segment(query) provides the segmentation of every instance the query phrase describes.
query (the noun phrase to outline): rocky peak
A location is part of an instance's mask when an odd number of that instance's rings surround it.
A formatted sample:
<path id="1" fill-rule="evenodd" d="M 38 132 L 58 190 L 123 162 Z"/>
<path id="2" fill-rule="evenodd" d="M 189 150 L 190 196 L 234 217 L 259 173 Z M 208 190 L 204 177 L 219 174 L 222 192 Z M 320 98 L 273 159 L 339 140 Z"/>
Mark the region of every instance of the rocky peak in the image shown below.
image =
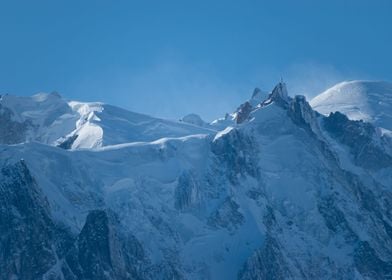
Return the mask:
<path id="1" fill-rule="evenodd" d="M 52 266 L 56 263 L 56 254 L 53 249 L 55 247 L 53 242 L 55 229 L 50 216 L 49 206 L 47 201 L 23 160 L 13 164 L 4 166 L 0 171 L 0 258 L 0 279 L 42 279 L 41 276 Z"/>
<path id="2" fill-rule="evenodd" d="M 254 90 L 251 98 L 254 99 L 258 97 L 262 92 L 259 88 L 256 87 Z"/>
<path id="3" fill-rule="evenodd" d="M 268 93 L 261 90 L 262 89 L 256 88 L 255 88 L 251 97 L 249 101 L 249 103 L 253 106 L 251 107 L 256 107 L 260 104 L 265 100 L 267 99 L 268 95 Z"/>
<path id="4" fill-rule="evenodd" d="M 251 104 L 248 101 L 244 103 L 240 105 L 240 106 L 237 110 L 235 114 L 235 119 L 237 124 L 243 123 L 249 116 L 253 108 Z"/>
<path id="5" fill-rule="evenodd" d="M 87 216 L 85 224 L 78 237 L 74 248 L 70 250 L 66 258 L 67 263 L 71 273 L 75 275 L 77 279 L 95 279 L 99 280 L 124 279 L 144 279 L 148 278 L 145 274 L 145 278 L 140 274 L 145 261 L 143 249 L 141 245 L 132 234 L 125 236 L 121 235 L 119 230 L 120 226 L 116 215 L 109 210 L 91 210 Z"/>
<path id="6" fill-rule="evenodd" d="M 290 100 L 290 99 L 287 92 L 286 84 L 282 82 L 279 82 L 268 96 L 268 98 L 264 100 L 261 104 L 261 106 L 265 106 L 270 104 L 273 102 L 280 106 L 286 109 Z"/>
<path id="7" fill-rule="evenodd" d="M 313 132 L 319 131 L 319 127 L 317 121 L 317 112 L 314 111 L 306 100 L 305 96 L 300 95 L 296 95 L 291 101 L 289 105 L 288 112 L 288 113 L 291 118 L 296 124 L 301 125 L 309 126 Z"/>
<path id="8" fill-rule="evenodd" d="M 287 101 L 288 99 L 288 95 L 286 85 L 284 82 L 279 82 L 275 87 L 272 92 L 272 93 L 271 97 L 274 98 L 278 98 L 278 97 L 282 99 Z"/>
<path id="9" fill-rule="evenodd" d="M 319 127 L 317 119 L 319 115 L 316 111 L 314 111 L 303 95 L 297 95 L 293 98 L 289 97 L 285 83 L 279 82 L 274 88 L 266 100 L 261 103 L 261 107 L 263 107 L 273 103 L 274 104 L 286 110 L 288 115 L 292 120 L 297 125 L 309 127 L 313 132 L 319 132 Z"/>

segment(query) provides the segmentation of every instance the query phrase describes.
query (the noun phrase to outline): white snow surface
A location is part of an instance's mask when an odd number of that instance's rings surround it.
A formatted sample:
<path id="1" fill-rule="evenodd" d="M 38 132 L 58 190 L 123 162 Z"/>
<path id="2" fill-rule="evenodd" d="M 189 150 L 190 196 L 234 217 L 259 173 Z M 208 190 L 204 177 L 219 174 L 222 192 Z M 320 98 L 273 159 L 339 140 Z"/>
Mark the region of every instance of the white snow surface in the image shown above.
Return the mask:
<path id="1" fill-rule="evenodd" d="M 235 279 L 253 253 L 263 246 L 266 236 L 271 234 L 278 240 L 294 279 L 301 279 L 300 267 L 306 267 L 310 262 L 319 263 L 320 271 L 328 273 L 327 278 L 333 279 L 333 273 L 324 267 L 352 267 L 350 251 L 340 238 L 329 230 L 318 210 L 318 203 L 322 197 L 338 196 L 340 210 L 345 213 L 352 230 L 359 236 L 366 238 L 374 233 L 374 228 L 365 228 L 362 220 L 357 220 L 362 213 L 349 189 L 341 178 L 335 178 L 325 171 L 335 169 L 335 162 L 325 158 L 307 132 L 289 119 L 285 109 L 273 103 L 263 107 L 253 99 L 253 110 L 248 121 L 240 125 L 226 119 L 229 126 L 218 131 L 180 122 L 162 120 L 100 103 L 65 102 L 56 95 L 39 95 L 29 98 L 3 97 L 2 103 L 13 110 L 17 120 L 31 119 L 45 129 L 46 140 L 41 143 L 33 142 L 16 145 L 0 145 L 1 165 L 23 158 L 49 201 L 53 216 L 77 233 L 82 227 L 89 209 L 110 208 L 118 215 L 122 225 L 138 239 L 154 264 L 170 259 L 187 279 Z M 380 89 L 388 89 L 388 84 L 378 84 L 353 82 L 340 84 L 312 100 L 314 108 L 325 114 L 338 108 L 353 117 L 378 123 L 388 112 L 381 116 L 374 113 L 372 105 L 386 108 L 392 104 L 388 98 L 382 104 L 370 102 L 369 96 L 383 102 Z M 319 134 L 318 138 L 326 142 L 329 148 L 340 154 L 346 167 L 359 176 L 373 176 L 358 167 L 352 168 L 346 148 Z M 49 145 L 60 136 L 78 134 L 71 150 L 65 150 Z M 191 193 L 188 203 L 181 208 L 176 206 L 181 180 L 184 176 Z M 269 229 L 262 218 L 268 216 L 268 209 L 273 209 L 275 225 Z M 227 207 L 227 200 L 238 206 L 237 211 Z M 251 176 L 253 165 L 261 173 Z M 64 108 L 64 114 L 59 114 L 56 108 Z M 216 147 L 217 152 L 211 152 L 211 146 Z M 388 129 L 387 122 L 382 122 L 383 127 Z M 369 239 L 370 244 L 377 246 L 376 242 Z M 224 122 L 216 122 L 216 129 Z M 354 99 L 356 105 L 348 104 Z"/>
<path id="2" fill-rule="evenodd" d="M 381 127 L 385 129 L 392 130 L 392 83 L 375 81 L 365 81 L 358 80 L 342 82 L 336 85 L 315 97 L 310 102 L 311 106 L 317 111 L 325 115 L 329 115 L 329 113 L 338 111 L 346 115 L 349 119 L 356 120 L 361 120 L 372 123 L 376 126 Z"/>
<path id="3" fill-rule="evenodd" d="M 55 93 L 48 94 L 44 93 L 40 93 L 29 97 L 23 97 L 8 95 L 4 95 L 0 100 L 0 104 L 5 108 L 9 109 L 13 113 L 12 117 L 13 121 L 20 122 L 28 121 L 31 125 L 26 133 L 27 134 L 26 141 L 36 141 L 47 144 L 53 145 L 57 145 L 64 141 L 68 138 L 77 135 L 71 146 L 72 149 L 87 149 L 132 142 L 149 142 L 165 137 L 180 137 L 195 134 L 207 134 L 214 133 L 215 129 L 205 128 L 184 122 L 165 120 L 137 113 L 131 112 L 121 108 L 97 102 L 87 102 L 65 101 L 59 94 Z"/>
<path id="4" fill-rule="evenodd" d="M 39 93 L 35 95 L 26 97 L 9 95 L 3 95 L 0 99 L 0 104 L 4 107 L 8 109 L 13 113 L 12 118 L 14 121 L 19 122 L 30 121 L 35 128 L 34 131 L 28 131 L 27 140 L 28 141 L 34 140 L 46 143 L 52 143 L 59 138 L 69 133 L 75 129 L 75 125 L 79 117 L 69 106 L 67 102 L 65 102 L 58 93 L 54 92 L 49 94 L 45 93 Z"/>
<path id="5" fill-rule="evenodd" d="M 183 117 L 180 121 L 190 124 L 202 127 L 204 127 L 208 126 L 208 122 L 207 124 L 199 115 L 192 113 Z"/>

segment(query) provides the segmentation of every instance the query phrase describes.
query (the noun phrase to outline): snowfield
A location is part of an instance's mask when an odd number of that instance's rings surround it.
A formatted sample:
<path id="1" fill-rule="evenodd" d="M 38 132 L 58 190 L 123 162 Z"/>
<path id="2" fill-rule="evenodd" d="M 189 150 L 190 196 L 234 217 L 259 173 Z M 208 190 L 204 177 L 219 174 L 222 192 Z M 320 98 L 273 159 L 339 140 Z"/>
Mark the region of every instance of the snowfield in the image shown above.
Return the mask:
<path id="1" fill-rule="evenodd" d="M 384 83 L 354 82 L 340 84 L 312 100 L 313 109 L 303 96 L 288 97 L 285 84 L 279 83 L 268 95 L 256 89 L 251 98 L 226 117 L 208 124 L 196 115 L 188 115 L 178 122 L 158 119 L 99 103 L 66 102 L 57 94 L 41 94 L 30 97 L 3 96 L 0 103 L 1 137 L 0 178 L 0 279 L 357 279 L 392 279 L 392 141 L 389 135 L 379 133 L 379 126 L 388 130 L 389 85 Z M 378 102 L 369 101 L 376 95 Z"/>
<path id="2" fill-rule="evenodd" d="M 392 130 L 392 83 L 371 81 L 352 81 L 348 82 L 342 82 L 327 90 L 314 98 L 310 102 L 311 106 L 317 111 L 328 116 L 329 113 L 338 111 L 346 115 L 353 120 L 362 120 L 373 123 L 374 125 L 388 130 Z"/>
<path id="3" fill-rule="evenodd" d="M 15 131 L 15 138 L 10 140 L 16 143 L 28 141 L 35 141 L 52 145 L 59 145 L 63 143 L 67 148 L 76 149 L 86 149 L 97 148 L 105 146 L 133 142 L 150 142 L 165 137 L 178 137 L 201 133 L 211 133 L 216 131 L 210 128 L 204 128 L 188 123 L 163 120 L 132 112 L 113 106 L 97 102 L 87 103 L 63 100 L 57 93 L 46 94 L 41 93 L 30 97 L 22 97 L 6 95 L 1 97 L 0 110 L 6 112 L 5 116 L 10 113 L 10 119 L 4 119 L 5 122 L 22 124 L 24 131 Z M 25 136 L 19 140 L 19 136 Z"/>

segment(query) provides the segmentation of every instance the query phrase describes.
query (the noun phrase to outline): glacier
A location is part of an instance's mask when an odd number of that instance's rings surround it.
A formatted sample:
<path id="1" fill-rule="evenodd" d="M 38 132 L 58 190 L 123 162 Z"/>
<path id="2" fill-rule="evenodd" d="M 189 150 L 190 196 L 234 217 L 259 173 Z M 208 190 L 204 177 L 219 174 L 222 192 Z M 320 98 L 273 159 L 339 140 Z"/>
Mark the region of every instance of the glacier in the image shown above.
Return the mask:
<path id="1" fill-rule="evenodd" d="M 392 83 L 376 81 L 357 80 L 355 81 L 346 81 L 338 84 L 315 97 L 310 102 L 310 103 L 314 109 L 323 114 L 329 115 L 329 113 L 338 111 L 346 115 L 349 119 L 356 120 L 363 120 L 372 123 L 377 127 L 389 130 L 392 130 Z"/>
<path id="2" fill-rule="evenodd" d="M 162 120 L 104 104 L 66 101 L 57 93 L 36 95 L 31 97 L 2 96 L 0 102 L 0 279 L 317 279 L 392 279 L 392 139 L 387 125 L 388 107 L 379 115 L 351 113 L 358 105 L 353 97 L 343 96 L 344 102 L 330 102 L 333 98 L 323 93 L 309 103 L 304 96 L 289 96 L 285 84 L 281 81 L 269 94 L 256 89 L 249 100 L 240 105 L 234 112 L 208 124 L 196 115 L 189 115 L 178 121 Z M 389 95 L 378 93 L 378 102 L 388 102 Z M 358 94 L 365 95 L 366 87 Z M 333 96 L 343 92 L 334 90 Z"/>

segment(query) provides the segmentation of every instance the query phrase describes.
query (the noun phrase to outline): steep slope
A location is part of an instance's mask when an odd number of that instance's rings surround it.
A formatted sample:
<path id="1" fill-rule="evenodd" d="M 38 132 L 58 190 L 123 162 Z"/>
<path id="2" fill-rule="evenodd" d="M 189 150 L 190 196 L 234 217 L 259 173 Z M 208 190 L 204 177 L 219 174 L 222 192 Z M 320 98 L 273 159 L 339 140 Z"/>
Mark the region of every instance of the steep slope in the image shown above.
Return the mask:
<path id="1" fill-rule="evenodd" d="M 147 264 L 145 260 L 141 246 L 132 235 L 126 234 L 118 231 L 118 222 L 111 212 L 100 210 L 91 211 L 87 216 L 85 224 L 79 234 L 72 233 L 67 225 L 52 217 L 48 201 L 27 167 L 23 159 L 12 164 L 3 166 L 0 175 L 2 182 L 0 186 L 1 201 L 0 216 L 0 250 L 0 279 L 131 279 L 145 279 L 149 276 L 144 270 Z"/>
<path id="2" fill-rule="evenodd" d="M 211 122 L 210 126 L 219 130 L 221 130 L 229 126 L 234 126 L 243 122 L 249 117 L 250 112 L 256 108 L 267 98 L 269 94 L 263 91 L 258 88 L 255 88 L 251 97 L 251 98 L 239 106 L 235 111 L 230 114 L 226 114 L 224 118 L 220 118 Z"/>
<path id="3" fill-rule="evenodd" d="M 46 261 L 29 258 L 36 268 L 33 276 L 14 273 L 16 279 L 36 279 L 43 275 L 49 279 L 191 279 L 388 279 L 392 274 L 392 158 L 390 138 L 386 135 L 380 135 L 372 124 L 350 120 L 340 113 L 325 117 L 312 110 L 303 96 L 289 97 L 285 85 L 281 83 L 262 101 L 252 106 L 241 120 L 215 134 L 205 133 L 173 138 L 164 138 L 150 142 L 113 145 L 92 150 L 66 150 L 38 143 L 27 143 L 19 145 L 0 145 L 0 164 L 3 168 L 0 186 L 6 207 L 1 209 L 20 228 L 31 228 L 44 234 L 36 240 L 45 240 Z M 7 200 L 10 195 L 34 197 L 26 205 L 31 219 L 24 218 L 24 214 L 10 209 L 20 209 L 17 199 Z M 15 264 L 20 260 L 20 249 L 4 256 L 8 263 Z M 29 248 L 34 243 L 21 237 L 12 244 Z M 9 252 L 7 240 L 0 239 L 0 252 Z M 61 224 L 61 234 L 48 234 L 46 228 L 58 228 Z M 1 224 L 0 227 L 3 232 L 9 230 L 8 224 Z M 20 189 L 21 194 L 15 193 L 14 188 Z M 19 166 L 22 157 L 24 168 Z"/>
<path id="4" fill-rule="evenodd" d="M 56 93 L 47 94 L 41 93 L 30 97 L 22 97 L 7 95 L 0 96 L 0 143 L 9 144 L 19 143 L 33 140 L 46 143 L 51 143 L 75 129 L 75 124 L 78 119 L 78 117 L 61 97 Z"/>
<path id="5" fill-rule="evenodd" d="M 235 111 L 231 113 L 227 113 L 223 118 L 219 118 L 209 123 L 202 120 L 201 117 L 196 114 L 189 114 L 183 117 L 180 121 L 191 124 L 201 127 L 206 128 L 217 131 L 218 130 L 222 130 L 229 126 L 235 126 L 245 121 L 249 116 L 250 112 L 258 107 L 263 101 L 267 99 L 269 93 L 263 91 L 258 88 L 255 88 L 252 94 L 250 99 L 241 104 Z"/>
<path id="6" fill-rule="evenodd" d="M 133 142 L 149 142 L 165 137 L 179 137 L 194 134 L 215 132 L 210 128 L 203 128 L 190 124 L 159 119 L 132 112 L 113 106 L 100 103 L 85 103 L 72 101 L 67 102 L 56 93 L 48 94 L 43 93 L 28 97 L 21 97 L 5 95 L 0 98 L 0 143 L 11 144 L 34 141 L 57 146 L 68 149 L 89 148 L 96 148 L 104 146 Z"/>
<path id="7" fill-rule="evenodd" d="M 73 135 L 78 135 L 72 147 L 75 148 L 84 148 L 99 147 L 134 142 L 149 142 L 166 137 L 178 137 L 195 134 L 207 134 L 216 132 L 207 128 L 202 128 L 188 123 L 171 121 L 155 118 L 141 114 L 135 113 L 116 107 L 109 105 L 97 103 L 87 103 L 70 102 L 70 106 L 80 114 L 81 118 L 77 125 L 77 129 L 70 134 Z"/>
<path id="8" fill-rule="evenodd" d="M 354 120 L 362 120 L 373 123 L 375 126 L 384 128 L 392 131 L 392 84 L 387 82 L 365 81 L 351 81 L 349 82 L 342 82 L 329 89 L 312 99 L 310 103 L 314 109 L 323 114 L 328 115 L 329 113 L 338 111 L 348 116 L 349 119 Z"/>

